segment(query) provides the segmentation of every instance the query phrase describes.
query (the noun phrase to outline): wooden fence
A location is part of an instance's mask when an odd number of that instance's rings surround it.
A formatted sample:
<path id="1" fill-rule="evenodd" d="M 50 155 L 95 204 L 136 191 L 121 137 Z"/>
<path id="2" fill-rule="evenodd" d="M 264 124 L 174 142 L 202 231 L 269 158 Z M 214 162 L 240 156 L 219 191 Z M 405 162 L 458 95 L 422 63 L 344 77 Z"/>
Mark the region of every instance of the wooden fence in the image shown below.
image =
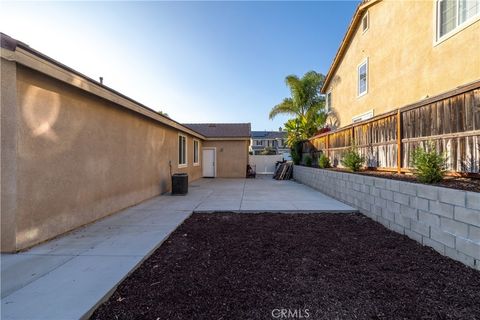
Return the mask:
<path id="1" fill-rule="evenodd" d="M 447 169 L 456 172 L 479 173 L 480 161 L 480 81 L 471 84 L 441 95 L 377 116 L 373 118 L 344 127 L 332 132 L 324 133 L 311 138 L 303 147 L 303 151 L 312 154 L 315 162 L 320 153 L 325 153 L 334 166 L 339 165 L 343 154 L 353 143 L 357 146 L 360 153 L 366 158 L 367 166 L 383 170 L 403 172 L 409 169 L 411 152 L 418 147 L 424 147 L 431 142 L 435 145 L 438 151 L 446 154 L 448 158 Z"/>

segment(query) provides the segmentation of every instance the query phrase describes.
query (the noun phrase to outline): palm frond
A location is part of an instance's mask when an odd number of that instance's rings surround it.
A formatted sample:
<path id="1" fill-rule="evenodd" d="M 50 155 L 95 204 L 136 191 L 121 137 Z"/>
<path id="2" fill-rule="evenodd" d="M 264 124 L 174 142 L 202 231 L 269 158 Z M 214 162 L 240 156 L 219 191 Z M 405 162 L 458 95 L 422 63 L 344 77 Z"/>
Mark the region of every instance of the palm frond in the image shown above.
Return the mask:
<path id="1" fill-rule="evenodd" d="M 296 111 L 291 98 L 286 98 L 280 103 L 273 107 L 269 114 L 269 118 L 272 119 L 277 116 L 277 115 L 282 114 L 296 115 Z"/>

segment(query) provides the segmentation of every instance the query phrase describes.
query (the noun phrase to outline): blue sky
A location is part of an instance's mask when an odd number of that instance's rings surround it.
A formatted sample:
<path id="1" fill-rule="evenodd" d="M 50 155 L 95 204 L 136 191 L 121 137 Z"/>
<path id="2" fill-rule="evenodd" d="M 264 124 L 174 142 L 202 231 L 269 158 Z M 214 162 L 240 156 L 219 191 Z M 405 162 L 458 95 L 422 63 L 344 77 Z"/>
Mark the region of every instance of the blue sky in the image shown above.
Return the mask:
<path id="1" fill-rule="evenodd" d="M 28 2 L 2 2 L 0 4 L 0 30 L 63 63 L 95 79 L 103 75 L 105 84 L 154 109 L 164 111 L 179 122 L 251 122 L 254 130 L 277 130 L 288 117 L 278 117 L 272 121 L 268 119 L 269 110 L 290 93 L 283 82 L 286 75 L 293 74 L 301 75 L 312 69 L 326 74 L 359 1 L 277 2 Z"/>

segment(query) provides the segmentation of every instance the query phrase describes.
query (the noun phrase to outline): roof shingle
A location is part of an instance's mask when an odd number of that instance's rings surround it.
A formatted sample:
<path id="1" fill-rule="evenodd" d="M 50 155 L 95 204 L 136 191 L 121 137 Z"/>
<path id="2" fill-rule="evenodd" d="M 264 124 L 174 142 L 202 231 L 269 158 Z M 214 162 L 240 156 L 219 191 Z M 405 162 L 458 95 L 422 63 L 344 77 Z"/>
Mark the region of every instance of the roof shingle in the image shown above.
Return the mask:
<path id="1" fill-rule="evenodd" d="M 201 134 L 208 138 L 250 138 L 251 134 L 251 123 L 188 123 L 183 125 L 196 132 Z"/>

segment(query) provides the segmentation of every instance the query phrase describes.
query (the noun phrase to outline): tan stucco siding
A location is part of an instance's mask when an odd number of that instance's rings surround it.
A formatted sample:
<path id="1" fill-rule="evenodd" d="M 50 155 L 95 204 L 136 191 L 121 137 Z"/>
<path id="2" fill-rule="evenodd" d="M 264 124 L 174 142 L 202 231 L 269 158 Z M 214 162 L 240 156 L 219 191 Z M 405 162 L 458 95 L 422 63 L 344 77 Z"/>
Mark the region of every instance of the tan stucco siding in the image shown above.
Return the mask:
<path id="1" fill-rule="evenodd" d="M 248 163 L 248 156 L 249 140 L 220 140 L 216 141 L 205 141 L 203 147 L 216 147 L 217 167 L 217 177 L 228 178 L 245 178 L 246 174 L 246 167 Z"/>
<path id="2" fill-rule="evenodd" d="M 188 167 L 178 168 L 178 131 L 74 87 L 22 66 L 17 66 L 18 137 L 16 239 L 16 250 L 27 247 L 152 197 L 170 190 L 170 161 L 172 165 L 172 172 L 188 172 L 191 181 L 201 177 L 201 166 L 193 166 L 193 137 L 187 134 Z"/>
<path id="3" fill-rule="evenodd" d="M 373 110 L 375 116 L 392 110 L 453 89 L 457 87 L 480 79 L 480 21 L 477 21 L 440 43 L 435 42 L 436 23 L 435 10 L 435 1 L 404 1 L 384 0 L 368 8 L 369 20 L 369 29 L 364 33 L 359 25 L 330 83 L 324 92 L 332 92 L 332 105 L 339 117 L 341 127 L 350 124 L 353 117 Z M 357 68 L 368 57 L 368 93 L 360 97 L 357 96 Z"/>

